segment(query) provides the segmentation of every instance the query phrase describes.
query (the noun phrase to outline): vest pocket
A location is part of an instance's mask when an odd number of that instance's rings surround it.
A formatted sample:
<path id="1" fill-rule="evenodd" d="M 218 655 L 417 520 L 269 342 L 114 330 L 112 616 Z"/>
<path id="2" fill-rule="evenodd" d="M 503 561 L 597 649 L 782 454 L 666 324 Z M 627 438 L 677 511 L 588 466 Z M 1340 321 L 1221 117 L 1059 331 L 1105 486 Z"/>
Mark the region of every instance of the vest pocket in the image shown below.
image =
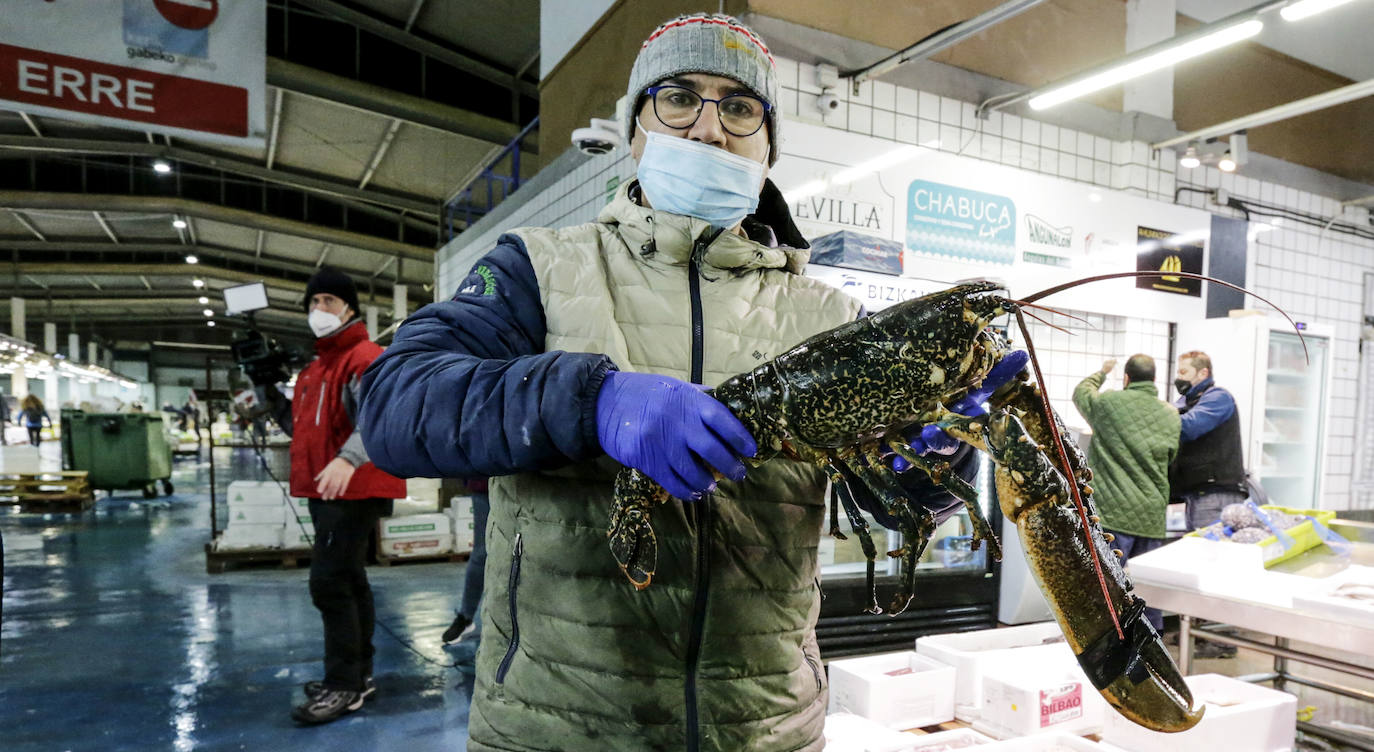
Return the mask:
<path id="1" fill-rule="evenodd" d="M 803 658 L 812 672 L 818 694 L 824 689 L 824 681 L 819 656 L 818 646 L 815 645 L 814 636 L 808 638 L 803 642 L 802 647 Z M 811 651 L 814 645 L 817 656 L 813 657 Z"/>
<path id="2" fill-rule="evenodd" d="M 522 533 L 517 533 L 515 538 L 508 583 L 508 604 L 511 627 L 511 637 L 509 646 L 498 667 L 496 674 L 496 682 L 502 685 L 519 646 L 519 629 L 516 599 L 523 548 Z"/>

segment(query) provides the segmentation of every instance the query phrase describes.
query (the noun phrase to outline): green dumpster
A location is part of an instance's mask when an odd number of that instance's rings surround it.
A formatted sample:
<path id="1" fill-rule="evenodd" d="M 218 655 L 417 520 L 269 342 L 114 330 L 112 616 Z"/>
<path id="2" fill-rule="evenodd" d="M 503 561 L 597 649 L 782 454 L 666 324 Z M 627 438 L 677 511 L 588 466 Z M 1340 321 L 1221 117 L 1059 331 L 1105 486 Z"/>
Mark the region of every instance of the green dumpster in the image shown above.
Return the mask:
<path id="1" fill-rule="evenodd" d="M 89 413 L 65 409 L 61 414 L 61 430 L 64 465 L 66 469 L 87 471 L 90 488 L 108 490 L 139 489 L 147 499 L 157 496 L 157 482 L 161 482 L 165 494 L 174 492 L 170 481 L 172 450 L 165 437 L 161 415 L 156 413 Z"/>

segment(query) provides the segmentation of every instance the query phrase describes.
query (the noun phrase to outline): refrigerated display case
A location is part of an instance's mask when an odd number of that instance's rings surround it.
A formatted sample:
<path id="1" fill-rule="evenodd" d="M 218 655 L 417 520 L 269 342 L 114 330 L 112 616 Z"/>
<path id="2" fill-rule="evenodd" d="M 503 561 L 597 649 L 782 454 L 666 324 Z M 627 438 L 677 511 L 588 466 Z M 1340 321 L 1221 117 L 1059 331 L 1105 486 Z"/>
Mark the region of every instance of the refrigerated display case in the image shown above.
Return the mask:
<path id="1" fill-rule="evenodd" d="M 1327 326 L 1308 325 L 1300 336 L 1285 321 L 1247 310 L 1244 315 L 1178 324 L 1176 353 L 1203 350 L 1212 359 L 1215 382 L 1233 394 L 1240 414 L 1246 469 L 1261 483 L 1274 505 L 1300 508 L 1322 508 L 1322 481 L 1325 464 L 1325 440 L 1331 373 L 1330 350 L 1332 332 Z"/>

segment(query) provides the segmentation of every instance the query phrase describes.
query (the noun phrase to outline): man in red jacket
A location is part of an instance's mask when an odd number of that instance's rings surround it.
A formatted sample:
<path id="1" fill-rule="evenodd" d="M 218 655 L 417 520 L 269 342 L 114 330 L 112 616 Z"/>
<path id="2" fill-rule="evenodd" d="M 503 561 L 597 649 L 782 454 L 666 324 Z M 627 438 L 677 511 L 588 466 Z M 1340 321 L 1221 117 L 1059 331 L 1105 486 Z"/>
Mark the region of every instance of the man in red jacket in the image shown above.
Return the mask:
<path id="1" fill-rule="evenodd" d="M 293 709 L 292 717 L 301 723 L 327 723 L 357 709 L 374 693 L 372 636 L 375 622 L 373 596 L 364 570 L 368 540 L 380 517 L 390 514 L 393 499 L 406 496 L 405 482 L 380 470 L 369 460 L 356 424 L 356 392 L 360 375 L 383 351 L 371 340 L 359 315 L 356 288 L 349 276 L 325 266 L 308 281 L 305 302 L 309 325 L 316 337 L 316 358 L 298 374 L 291 406 L 292 433 L 290 487 L 292 496 L 307 498 L 315 531 L 309 583 L 312 600 L 321 613 L 325 638 L 324 679 L 305 684 L 306 702 Z"/>

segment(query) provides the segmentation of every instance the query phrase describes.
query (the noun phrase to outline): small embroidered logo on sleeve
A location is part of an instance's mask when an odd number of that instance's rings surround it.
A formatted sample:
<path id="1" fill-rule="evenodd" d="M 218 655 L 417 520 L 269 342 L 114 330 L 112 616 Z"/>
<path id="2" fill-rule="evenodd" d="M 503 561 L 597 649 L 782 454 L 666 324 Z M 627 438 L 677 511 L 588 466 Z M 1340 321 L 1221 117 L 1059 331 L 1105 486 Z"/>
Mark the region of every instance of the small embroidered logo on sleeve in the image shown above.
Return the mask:
<path id="1" fill-rule="evenodd" d="M 471 294 L 494 295 L 496 291 L 496 279 L 494 273 L 484 265 L 476 266 L 465 280 L 463 286 L 459 288 L 458 294 Z"/>

